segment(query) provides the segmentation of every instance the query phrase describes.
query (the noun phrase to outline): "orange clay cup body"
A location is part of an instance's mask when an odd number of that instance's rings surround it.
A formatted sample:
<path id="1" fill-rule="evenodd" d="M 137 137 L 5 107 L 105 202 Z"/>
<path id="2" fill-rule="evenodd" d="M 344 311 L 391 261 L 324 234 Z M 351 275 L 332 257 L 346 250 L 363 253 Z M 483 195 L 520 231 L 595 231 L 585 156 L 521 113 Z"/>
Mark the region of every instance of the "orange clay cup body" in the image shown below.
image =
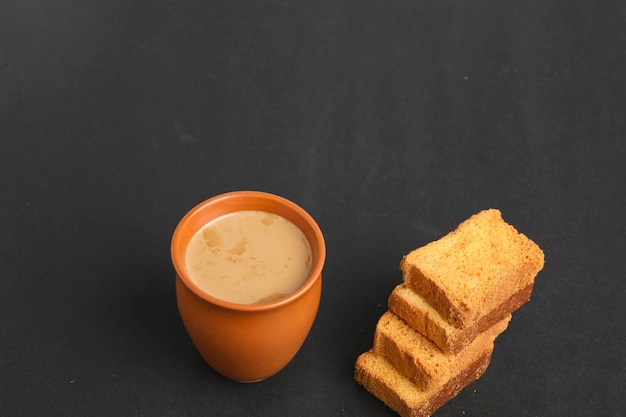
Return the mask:
<path id="1" fill-rule="evenodd" d="M 326 249 L 322 233 L 310 215 L 297 205 L 283 198 L 267 193 L 252 191 L 239 191 L 216 196 L 198 205 L 185 215 L 177 227 L 172 238 L 171 254 L 176 273 L 176 289 L 178 308 L 183 322 L 194 344 L 207 363 L 219 373 L 228 378 L 243 382 L 259 381 L 274 375 L 286 366 L 297 353 L 307 336 L 316 316 L 320 300 L 322 280 L 321 274 L 325 259 Z M 190 280 L 185 267 L 185 254 L 188 242 L 197 231 L 212 220 L 226 214 L 243 210 L 260 210 L 280 215 L 295 224 L 304 234 L 310 243 L 312 255 L 312 265 L 310 273 L 303 285 L 294 292 L 280 299 L 268 303 L 247 305 L 233 303 L 216 298 L 203 291 Z"/>

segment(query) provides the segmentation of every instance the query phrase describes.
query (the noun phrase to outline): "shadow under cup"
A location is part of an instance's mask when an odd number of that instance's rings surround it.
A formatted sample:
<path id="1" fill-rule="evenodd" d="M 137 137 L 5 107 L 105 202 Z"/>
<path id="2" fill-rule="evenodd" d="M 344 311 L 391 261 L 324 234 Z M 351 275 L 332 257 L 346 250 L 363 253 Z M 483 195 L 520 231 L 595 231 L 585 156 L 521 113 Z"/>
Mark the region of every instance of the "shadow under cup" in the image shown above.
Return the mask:
<path id="1" fill-rule="evenodd" d="M 275 374 L 285 367 L 297 353 L 307 336 L 317 314 L 321 293 L 322 279 L 321 275 L 326 253 L 324 238 L 317 224 L 307 212 L 292 202 L 276 195 L 254 191 L 239 191 L 219 195 L 201 203 L 188 212 L 179 223 L 173 235 L 171 249 L 172 260 L 176 273 L 176 291 L 178 307 L 183 322 L 194 344 L 206 362 L 216 371 L 226 377 L 240 382 L 250 382 L 262 380 Z M 312 255 L 312 266 L 308 277 L 300 288 L 284 297 L 268 303 L 246 305 L 229 302 L 209 295 L 192 282 L 187 273 L 185 265 L 185 254 L 188 243 L 195 233 L 209 222 L 223 215 L 244 210 L 256 210 L 269 212 L 283 217 L 295 224 L 304 234 L 310 244 Z"/>

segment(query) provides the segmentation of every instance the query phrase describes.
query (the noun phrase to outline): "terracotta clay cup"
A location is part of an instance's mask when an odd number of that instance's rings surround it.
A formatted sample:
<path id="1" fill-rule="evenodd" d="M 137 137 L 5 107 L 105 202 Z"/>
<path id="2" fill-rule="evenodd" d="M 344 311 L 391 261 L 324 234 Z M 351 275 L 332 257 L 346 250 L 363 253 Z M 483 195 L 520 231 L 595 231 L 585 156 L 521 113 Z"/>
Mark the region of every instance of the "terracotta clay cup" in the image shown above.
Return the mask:
<path id="1" fill-rule="evenodd" d="M 317 314 L 321 294 L 322 278 L 321 273 L 325 261 L 326 249 L 324 239 L 320 229 L 311 216 L 296 204 L 276 195 L 254 191 L 239 191 L 219 195 L 199 204 L 185 215 L 177 226 L 172 238 L 171 253 L 176 275 L 176 291 L 178 307 L 183 322 L 194 344 L 206 362 L 217 372 L 230 379 L 243 382 L 259 381 L 274 375 L 285 367 L 298 352 L 305 340 Z M 280 215 L 295 224 L 304 234 L 309 241 L 312 252 L 312 265 L 310 274 L 303 285 L 296 291 L 280 299 L 262 304 L 244 305 L 221 300 L 206 293 L 191 281 L 185 267 L 185 252 L 189 241 L 196 232 L 210 221 L 223 215 L 242 210 L 260 210 Z"/>

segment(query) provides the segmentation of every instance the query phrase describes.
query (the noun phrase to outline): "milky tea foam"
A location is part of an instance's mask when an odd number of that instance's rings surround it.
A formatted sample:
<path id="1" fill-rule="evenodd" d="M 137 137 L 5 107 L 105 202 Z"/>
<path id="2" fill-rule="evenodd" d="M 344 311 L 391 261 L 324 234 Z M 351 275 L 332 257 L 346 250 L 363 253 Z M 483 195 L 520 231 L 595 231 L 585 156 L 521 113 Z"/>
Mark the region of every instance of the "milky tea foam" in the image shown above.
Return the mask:
<path id="1" fill-rule="evenodd" d="M 231 213 L 217 218 L 206 224 L 191 239 L 185 252 L 185 264 L 191 281 L 207 294 L 226 301 L 241 304 L 255 304 L 273 301 L 292 293 L 302 286 L 309 275 L 312 263 L 312 254 L 310 244 L 301 230 L 290 221 L 276 214 L 255 210 L 245 210 Z"/>

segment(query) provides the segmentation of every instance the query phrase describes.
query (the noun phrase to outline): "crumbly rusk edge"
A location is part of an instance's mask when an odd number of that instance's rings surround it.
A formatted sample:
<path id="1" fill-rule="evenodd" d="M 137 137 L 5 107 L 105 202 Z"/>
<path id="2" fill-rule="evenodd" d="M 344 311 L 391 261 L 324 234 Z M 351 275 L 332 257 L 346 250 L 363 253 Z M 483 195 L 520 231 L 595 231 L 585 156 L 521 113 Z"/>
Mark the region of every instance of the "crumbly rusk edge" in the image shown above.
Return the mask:
<path id="1" fill-rule="evenodd" d="M 386 332 L 377 326 L 372 351 L 383 356 L 399 371 L 403 374 L 421 390 L 425 390 L 437 384 L 439 380 L 448 376 L 447 371 L 441 367 L 447 368 L 453 366 L 460 368 L 468 367 L 476 357 L 492 353 L 494 346 L 494 339 L 508 327 L 509 320 L 501 322 L 488 331 L 484 332 L 480 340 L 477 339 L 463 351 L 456 354 L 448 354 L 442 351 L 429 340 L 418 341 L 426 349 L 431 348 L 430 352 L 425 350 L 423 356 L 420 352 L 412 351 L 410 346 L 406 349 L 397 342 L 395 333 Z M 398 321 L 398 325 L 405 325 L 404 329 L 400 328 L 400 332 L 414 332 L 414 336 L 424 337 L 412 329 L 400 318 L 389 311 L 390 317 L 395 317 Z M 433 363 L 440 364 L 434 367 Z"/>
<path id="2" fill-rule="evenodd" d="M 485 354 L 478 358 L 468 367 L 462 370 L 446 382 L 432 387 L 427 391 L 420 391 L 418 387 L 391 365 L 388 360 L 381 355 L 376 354 L 370 350 L 359 356 L 355 368 L 355 380 L 373 395 L 402 417 L 428 417 L 453 398 L 463 389 L 483 375 L 489 365 L 491 353 Z M 369 369 L 367 362 L 368 355 L 375 355 L 376 360 L 384 364 L 386 371 L 394 373 L 404 389 L 410 389 L 417 394 L 421 393 L 423 398 L 416 400 L 400 393 L 398 388 L 389 383 L 380 372 L 375 369 Z"/>
<path id="3" fill-rule="evenodd" d="M 446 353 L 457 353 L 473 341 L 477 335 L 494 325 L 529 301 L 534 287 L 534 282 L 531 283 L 514 294 L 496 308 L 479 318 L 469 326 L 464 328 L 456 328 L 449 333 L 434 321 L 429 314 L 439 314 L 434 308 L 432 312 L 423 312 L 412 309 L 402 298 L 397 296 L 392 292 L 388 301 L 389 309 L 404 320 L 412 328 L 428 338 Z"/>

